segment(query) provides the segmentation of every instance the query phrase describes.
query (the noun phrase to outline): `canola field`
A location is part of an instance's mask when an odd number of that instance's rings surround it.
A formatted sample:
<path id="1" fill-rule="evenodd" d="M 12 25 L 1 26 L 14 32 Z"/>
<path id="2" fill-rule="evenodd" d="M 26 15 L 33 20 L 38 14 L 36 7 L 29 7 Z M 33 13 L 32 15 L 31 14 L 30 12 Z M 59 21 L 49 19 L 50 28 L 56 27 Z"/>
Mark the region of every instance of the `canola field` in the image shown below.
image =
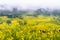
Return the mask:
<path id="1" fill-rule="evenodd" d="M 53 16 L 36 16 L 38 17 L 30 16 L 25 16 L 21 19 L 17 17 L 15 18 L 9 18 L 6 16 L 0 16 L 0 40 L 60 40 L 60 21 L 59 17 L 55 16 L 57 17 Z"/>

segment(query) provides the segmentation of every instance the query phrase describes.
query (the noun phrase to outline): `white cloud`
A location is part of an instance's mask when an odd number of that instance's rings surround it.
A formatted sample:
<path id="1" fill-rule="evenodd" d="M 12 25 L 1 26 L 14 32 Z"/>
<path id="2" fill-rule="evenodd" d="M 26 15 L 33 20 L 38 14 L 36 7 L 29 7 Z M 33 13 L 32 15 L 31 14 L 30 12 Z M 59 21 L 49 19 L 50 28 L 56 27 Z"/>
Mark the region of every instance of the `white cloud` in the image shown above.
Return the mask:
<path id="1" fill-rule="evenodd" d="M 2 4 L 3 5 L 14 6 L 18 6 L 24 8 L 24 9 L 31 8 L 33 9 L 41 7 L 44 8 L 48 8 L 46 7 L 51 8 L 60 8 L 60 4 L 59 6 L 60 2 L 60 0 L 0 0 L 0 6 Z"/>

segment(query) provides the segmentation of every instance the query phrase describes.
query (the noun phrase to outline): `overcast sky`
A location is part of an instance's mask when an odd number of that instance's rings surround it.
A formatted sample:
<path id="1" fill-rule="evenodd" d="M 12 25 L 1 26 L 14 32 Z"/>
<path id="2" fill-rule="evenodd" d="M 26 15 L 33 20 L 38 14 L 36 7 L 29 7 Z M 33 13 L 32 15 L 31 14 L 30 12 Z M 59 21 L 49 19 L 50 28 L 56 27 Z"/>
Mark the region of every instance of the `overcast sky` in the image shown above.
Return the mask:
<path id="1" fill-rule="evenodd" d="M 19 7 L 25 9 L 34 9 L 41 8 L 45 8 L 56 9 L 56 8 L 60 9 L 60 0 L 0 0 L 0 5 L 4 5 L 10 7 L 15 7 L 13 6 Z"/>

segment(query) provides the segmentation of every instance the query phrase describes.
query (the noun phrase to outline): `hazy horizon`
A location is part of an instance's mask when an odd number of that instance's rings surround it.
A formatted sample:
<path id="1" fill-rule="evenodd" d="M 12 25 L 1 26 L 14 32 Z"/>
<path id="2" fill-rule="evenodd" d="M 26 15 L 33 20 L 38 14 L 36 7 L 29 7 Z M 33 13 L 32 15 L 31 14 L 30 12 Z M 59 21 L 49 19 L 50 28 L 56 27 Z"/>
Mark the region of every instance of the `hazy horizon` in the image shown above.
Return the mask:
<path id="1" fill-rule="evenodd" d="M 60 5 L 58 4 L 60 4 L 60 0 L 0 0 L 0 5 L 4 5 L 5 7 L 5 8 L 9 9 L 13 7 L 18 7 L 20 9 L 33 9 L 34 10 L 39 8 L 43 8 L 56 9 L 60 9 Z M 4 6 L 0 7 L 1 10 L 2 7 Z"/>

